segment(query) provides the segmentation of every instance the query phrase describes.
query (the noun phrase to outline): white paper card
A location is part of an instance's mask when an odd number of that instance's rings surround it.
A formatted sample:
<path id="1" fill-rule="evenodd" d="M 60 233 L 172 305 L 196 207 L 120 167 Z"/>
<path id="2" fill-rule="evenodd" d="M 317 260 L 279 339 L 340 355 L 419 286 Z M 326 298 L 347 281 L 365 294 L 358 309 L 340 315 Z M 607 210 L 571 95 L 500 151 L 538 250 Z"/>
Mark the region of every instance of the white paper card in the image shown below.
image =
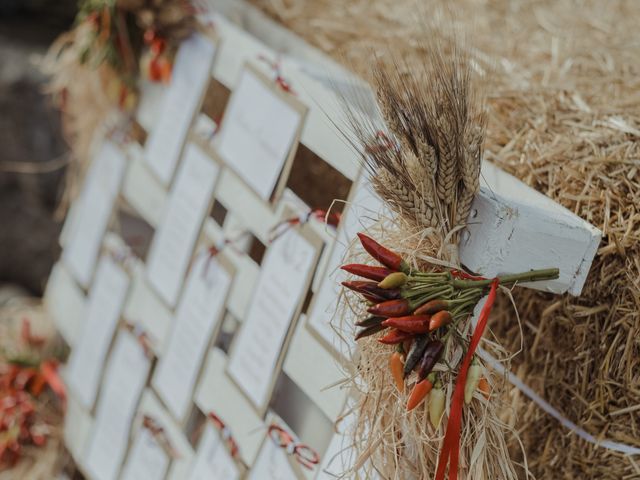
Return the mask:
<path id="1" fill-rule="evenodd" d="M 120 470 L 127 448 L 130 429 L 141 393 L 145 385 L 150 366 L 150 362 L 136 338 L 126 331 L 120 331 L 108 364 L 99 401 L 93 433 L 85 455 L 85 466 L 91 478 L 97 480 L 114 480 Z"/>
<path id="2" fill-rule="evenodd" d="M 340 478 L 350 478 L 354 475 L 346 476 L 345 474 L 351 470 L 358 460 L 357 450 L 354 447 L 351 432 L 355 426 L 356 417 L 354 412 L 352 412 L 343 417 L 342 421 L 338 425 L 339 431 L 334 434 L 326 451 L 322 458 L 319 470 L 314 480 L 334 480 Z M 375 480 L 380 478 L 368 461 L 358 472 L 358 478 Z M 349 408 L 353 408 L 351 401 Z"/>
<path id="3" fill-rule="evenodd" d="M 274 91 L 256 76 L 251 70 L 246 69 L 241 72 L 240 80 L 227 106 L 221 128 L 218 134 L 217 150 L 222 159 L 244 179 L 260 197 L 269 202 L 292 147 L 302 119 L 302 114 L 277 95 Z"/>
<path id="4" fill-rule="evenodd" d="M 298 477 L 292 468 L 288 458 L 286 449 L 282 448 L 277 445 L 268 437 L 264 442 L 255 463 L 251 469 L 248 480 L 262 480 L 266 479 L 273 480 L 298 480 Z"/>
<path id="5" fill-rule="evenodd" d="M 103 238 L 107 228 L 125 169 L 126 161 L 123 153 L 114 143 L 105 140 L 90 167 L 80 194 L 74 205 L 76 205 L 72 226 L 69 230 L 67 243 L 62 256 L 64 262 L 78 282 L 85 288 L 89 287 Z"/>
<path id="6" fill-rule="evenodd" d="M 164 218 L 153 239 L 147 263 L 147 275 L 150 283 L 170 307 L 175 306 L 195 243 L 209 206 L 219 168 L 197 145 L 190 143 L 187 147 L 184 160 L 178 169 L 177 177 L 170 194 Z"/>
<path id="7" fill-rule="evenodd" d="M 158 121 L 155 126 L 145 144 L 145 160 L 164 184 L 169 184 L 172 178 L 191 124 L 208 83 L 213 64 L 216 46 L 208 37 L 197 33 L 192 35 L 181 44 L 175 59 L 170 86 L 165 94 L 162 108 Z"/>
<path id="8" fill-rule="evenodd" d="M 313 267 L 317 251 L 313 245 L 294 229 L 290 229 L 274 242 L 267 251 L 263 260 L 262 269 L 247 316 L 233 345 L 228 368 L 229 373 L 259 410 L 263 407 L 269 396 L 273 376 L 283 344 L 297 308 L 304 296 L 308 277 Z"/>
<path id="9" fill-rule="evenodd" d="M 86 320 L 83 322 L 81 333 L 71 354 L 65 374 L 67 385 L 76 397 L 79 403 L 88 411 L 92 409 L 96 396 L 104 363 L 115 331 L 118 323 L 128 289 L 129 277 L 122 269 L 110 256 L 106 255 L 101 258 L 97 269 L 95 282 L 89 294 Z"/>
<path id="10" fill-rule="evenodd" d="M 335 243 L 327 264 L 326 275 L 314 297 L 311 310 L 309 314 L 309 324 L 320 336 L 324 340 L 338 351 L 343 353 L 344 347 L 343 340 L 333 327 L 331 323 L 335 313 L 338 298 L 342 287 L 340 285 L 342 281 L 347 279 L 348 275 L 339 268 L 343 261 L 347 248 L 354 239 L 359 231 L 363 231 L 376 220 L 382 206 L 381 200 L 372 190 L 367 177 L 362 175 L 355 187 L 355 192 L 348 211 L 343 216 Z M 343 336 L 350 339 L 349 335 Z"/>
<path id="11" fill-rule="evenodd" d="M 164 480 L 167 471 L 170 459 L 163 447 L 158 442 L 151 432 L 147 428 L 141 427 L 130 451 L 121 476 L 121 480 Z"/>
<path id="12" fill-rule="evenodd" d="M 167 347 L 160 361 L 153 378 L 153 385 L 171 412 L 178 420 L 182 420 L 187 414 L 198 373 L 215 327 L 222 317 L 224 305 L 231 281 L 230 273 L 214 258 L 210 258 L 203 250 L 196 258 L 187 279 L 184 291 L 177 309 Z"/>
<path id="13" fill-rule="evenodd" d="M 240 477 L 240 471 L 237 465 L 231 456 L 217 429 L 213 426 L 211 422 L 206 422 L 205 429 L 197 451 L 195 460 L 191 471 L 188 480 L 238 480 Z"/>

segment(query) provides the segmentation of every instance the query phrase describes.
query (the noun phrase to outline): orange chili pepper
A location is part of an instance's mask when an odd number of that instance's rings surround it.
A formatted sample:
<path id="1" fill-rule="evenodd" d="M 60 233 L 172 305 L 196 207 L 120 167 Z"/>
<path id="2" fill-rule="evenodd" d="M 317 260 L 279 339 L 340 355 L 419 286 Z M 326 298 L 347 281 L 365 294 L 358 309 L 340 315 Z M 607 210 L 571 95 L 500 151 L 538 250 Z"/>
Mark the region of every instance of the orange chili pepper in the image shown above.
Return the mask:
<path id="1" fill-rule="evenodd" d="M 412 390 L 407 403 L 407 411 L 411 411 L 419 405 L 429 393 L 432 389 L 435 381 L 435 374 L 430 374 L 429 376 L 415 385 Z"/>
<path id="2" fill-rule="evenodd" d="M 383 265 L 395 271 L 409 272 L 409 268 L 408 266 L 401 256 L 383 246 L 368 236 L 362 233 L 357 233 L 358 236 L 363 247 L 372 257 Z"/>
<path id="3" fill-rule="evenodd" d="M 439 299 L 435 299 L 428 302 L 424 304 L 417 308 L 414 312 L 415 315 L 422 315 L 427 314 L 432 315 L 440 311 L 448 309 L 449 305 L 447 301 Z"/>
<path id="4" fill-rule="evenodd" d="M 430 331 L 430 324 L 431 316 L 427 315 L 410 315 L 406 316 L 389 318 L 383 322 L 383 325 L 397 329 L 408 333 L 417 334 L 426 333 Z"/>
<path id="5" fill-rule="evenodd" d="M 490 392 L 491 388 L 486 378 L 482 377 L 479 381 L 478 385 L 478 389 L 482 392 L 486 399 L 489 399 L 490 395 Z"/>
<path id="6" fill-rule="evenodd" d="M 397 299 L 395 300 L 389 300 L 370 307 L 367 311 L 373 315 L 377 315 L 389 317 L 400 317 L 408 315 L 411 313 L 411 307 L 409 301 L 405 299 Z"/>
<path id="7" fill-rule="evenodd" d="M 429 323 L 429 331 L 432 331 L 445 325 L 449 324 L 452 320 L 452 316 L 450 312 L 445 310 L 441 310 L 433 315 Z"/>
<path id="8" fill-rule="evenodd" d="M 379 282 L 385 279 L 389 274 L 393 273 L 393 271 L 385 267 L 372 266 L 368 265 L 360 264 L 348 264 L 342 266 L 341 269 L 348 272 L 348 273 Z"/>
<path id="9" fill-rule="evenodd" d="M 389 363 L 390 369 L 392 375 L 399 392 L 404 392 L 404 385 L 403 368 L 404 366 L 402 356 L 399 352 L 396 351 L 391 355 Z"/>

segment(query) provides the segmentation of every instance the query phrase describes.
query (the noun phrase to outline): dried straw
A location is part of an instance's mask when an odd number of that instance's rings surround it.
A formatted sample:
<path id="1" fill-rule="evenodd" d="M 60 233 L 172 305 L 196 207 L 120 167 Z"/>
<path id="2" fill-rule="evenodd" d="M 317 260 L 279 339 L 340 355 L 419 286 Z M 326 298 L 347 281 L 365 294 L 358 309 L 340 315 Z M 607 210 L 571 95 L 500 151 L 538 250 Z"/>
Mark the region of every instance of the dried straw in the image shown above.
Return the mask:
<path id="1" fill-rule="evenodd" d="M 559 297 L 522 290 L 514 293 L 524 324 L 524 353 L 515 358 L 517 373 L 572 420 L 594 434 L 640 447 L 640 312 L 640 214 L 638 210 L 640 195 L 640 53 L 637 20 L 640 16 L 640 1 L 600 2 L 596 0 L 492 1 L 463 0 L 456 2 L 456 27 L 474 38 L 470 52 L 475 70 L 480 73 L 492 68 L 491 83 L 485 86 L 489 111 L 484 156 L 603 230 L 605 236 L 581 298 Z M 414 21 L 417 3 L 413 0 L 317 0 L 313 2 L 251 0 L 282 23 L 363 76 L 368 76 L 372 50 L 406 58 L 410 69 L 412 58 L 423 53 L 415 35 L 423 29 Z M 640 477 L 640 461 L 599 448 L 578 439 L 514 390 L 510 398 L 516 414 L 509 419 L 520 431 L 531 468 L 538 478 L 573 478 L 626 479 Z M 490 323 L 506 347 L 515 352 L 519 348 L 512 312 L 505 303 L 497 308 Z M 450 3 L 436 0 L 423 7 L 438 22 L 438 7 Z M 517 455 L 517 442 L 513 442 L 513 455 Z"/>

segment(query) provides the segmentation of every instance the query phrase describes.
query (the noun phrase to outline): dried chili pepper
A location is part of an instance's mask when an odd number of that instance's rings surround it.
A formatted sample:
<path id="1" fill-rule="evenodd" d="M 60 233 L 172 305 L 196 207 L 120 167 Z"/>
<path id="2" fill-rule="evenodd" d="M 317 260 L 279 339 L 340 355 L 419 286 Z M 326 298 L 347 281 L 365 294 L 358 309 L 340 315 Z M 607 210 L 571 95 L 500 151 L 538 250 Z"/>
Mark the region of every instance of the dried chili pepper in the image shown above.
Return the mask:
<path id="1" fill-rule="evenodd" d="M 400 352 L 397 351 L 392 354 L 390 358 L 389 365 L 391 373 L 399 392 L 404 392 L 403 361 L 402 356 Z"/>
<path id="2" fill-rule="evenodd" d="M 444 350 L 444 344 L 438 340 L 432 340 L 427 345 L 424 352 L 418 367 L 418 376 L 419 380 L 426 378 L 431 372 L 436 363 L 438 362 L 441 357 Z"/>
<path id="3" fill-rule="evenodd" d="M 413 369 L 418 363 L 422 357 L 427 346 L 430 340 L 429 336 L 425 334 L 416 337 L 407 355 L 403 373 L 405 378 L 410 374 Z"/>
<path id="4" fill-rule="evenodd" d="M 389 345 L 399 344 L 404 342 L 412 338 L 413 334 L 402 332 L 396 329 L 391 329 L 390 331 L 378 340 L 381 343 Z"/>
<path id="5" fill-rule="evenodd" d="M 395 271 L 402 271 L 406 273 L 409 271 L 409 265 L 403 260 L 401 256 L 383 246 L 363 233 L 359 233 L 357 234 L 364 249 L 376 260 L 385 266 Z"/>
<path id="6" fill-rule="evenodd" d="M 429 323 L 429 331 L 433 331 L 445 325 L 449 324 L 452 320 L 452 316 L 450 312 L 445 310 L 441 310 L 433 315 Z"/>
<path id="7" fill-rule="evenodd" d="M 409 315 L 411 312 L 411 306 L 409 301 L 405 299 L 397 299 L 395 300 L 389 300 L 370 307 L 367 311 L 373 315 L 378 315 L 388 317 L 399 317 Z"/>
<path id="8" fill-rule="evenodd" d="M 436 299 L 428 302 L 424 304 L 417 308 L 414 312 L 415 315 L 426 315 L 424 314 L 432 315 L 440 311 L 444 310 L 448 310 L 449 306 L 449 302 L 445 300 L 440 299 Z"/>
<path id="9" fill-rule="evenodd" d="M 355 339 L 356 341 L 361 339 L 375 334 L 385 329 L 386 327 L 380 324 L 378 325 L 373 325 L 362 329 L 356 334 Z"/>
<path id="10" fill-rule="evenodd" d="M 400 287 L 404 285 L 407 281 L 408 277 L 405 273 L 401 272 L 393 272 L 386 276 L 378 285 L 380 288 L 387 289 L 395 289 Z"/>
<path id="11" fill-rule="evenodd" d="M 382 324 L 388 327 L 392 327 L 405 332 L 415 334 L 419 334 L 428 333 L 430 330 L 430 325 L 431 317 L 427 315 L 407 315 L 409 316 L 387 318 Z"/>
<path id="12" fill-rule="evenodd" d="M 444 411 L 445 405 L 445 393 L 439 381 L 438 381 L 430 393 L 429 400 L 429 415 L 430 421 L 434 428 L 438 429 Z"/>
<path id="13" fill-rule="evenodd" d="M 379 282 L 384 280 L 389 274 L 393 273 L 393 271 L 385 267 L 373 266 L 362 264 L 349 264 L 341 266 L 341 269 L 348 272 L 348 273 Z"/>
<path id="14" fill-rule="evenodd" d="M 413 388 L 410 394 L 407 404 L 407 411 L 411 411 L 420 404 L 429 393 L 432 389 L 435 381 L 435 374 L 430 374 L 428 377 L 418 382 Z"/>
<path id="15" fill-rule="evenodd" d="M 372 316 L 357 322 L 354 324 L 359 327 L 369 327 L 375 325 L 380 325 L 385 319 L 385 317 L 376 316 Z"/>
<path id="16" fill-rule="evenodd" d="M 465 403 L 469 404 L 473 398 L 473 394 L 478 387 L 482 371 L 482 369 L 480 365 L 474 356 L 471 365 L 468 370 L 464 391 L 464 399 Z"/>

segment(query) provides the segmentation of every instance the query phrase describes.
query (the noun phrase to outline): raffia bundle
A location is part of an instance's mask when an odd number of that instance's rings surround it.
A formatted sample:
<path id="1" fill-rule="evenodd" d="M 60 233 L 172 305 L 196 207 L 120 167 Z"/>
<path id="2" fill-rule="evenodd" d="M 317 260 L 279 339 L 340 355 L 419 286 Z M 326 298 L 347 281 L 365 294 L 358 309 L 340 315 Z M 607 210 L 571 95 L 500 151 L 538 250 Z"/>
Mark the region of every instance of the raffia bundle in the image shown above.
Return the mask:
<path id="1" fill-rule="evenodd" d="M 523 289 L 514 294 L 524 325 L 524 352 L 514 358 L 514 371 L 569 418 L 593 434 L 640 447 L 639 333 L 640 329 L 640 245 L 638 205 L 640 201 L 640 87 L 637 19 L 640 15 L 640 1 L 611 2 L 564 0 L 527 1 L 507 0 L 484 2 L 461 0 L 455 3 L 456 25 L 460 30 L 473 32 L 474 44 L 470 51 L 476 72 L 492 68 L 491 84 L 486 85 L 488 117 L 484 156 L 603 230 L 605 235 L 581 298 L 553 297 Z M 410 59 L 422 54 L 422 46 L 413 39 L 423 28 L 414 21 L 417 3 L 412 0 L 354 0 L 346 4 L 338 0 L 288 1 L 251 0 L 288 27 L 366 78 L 372 49 L 407 58 L 407 70 L 414 68 Z M 532 472 L 539 478 L 637 478 L 640 474 L 639 461 L 577 439 L 514 389 L 509 399 L 514 409 L 505 412 L 520 433 Z M 520 347 L 511 307 L 494 308 L 491 325 L 512 353 Z M 424 9 L 438 19 L 438 8 L 450 2 L 432 1 Z M 520 448 L 514 440 L 511 444 L 515 456 Z"/>

